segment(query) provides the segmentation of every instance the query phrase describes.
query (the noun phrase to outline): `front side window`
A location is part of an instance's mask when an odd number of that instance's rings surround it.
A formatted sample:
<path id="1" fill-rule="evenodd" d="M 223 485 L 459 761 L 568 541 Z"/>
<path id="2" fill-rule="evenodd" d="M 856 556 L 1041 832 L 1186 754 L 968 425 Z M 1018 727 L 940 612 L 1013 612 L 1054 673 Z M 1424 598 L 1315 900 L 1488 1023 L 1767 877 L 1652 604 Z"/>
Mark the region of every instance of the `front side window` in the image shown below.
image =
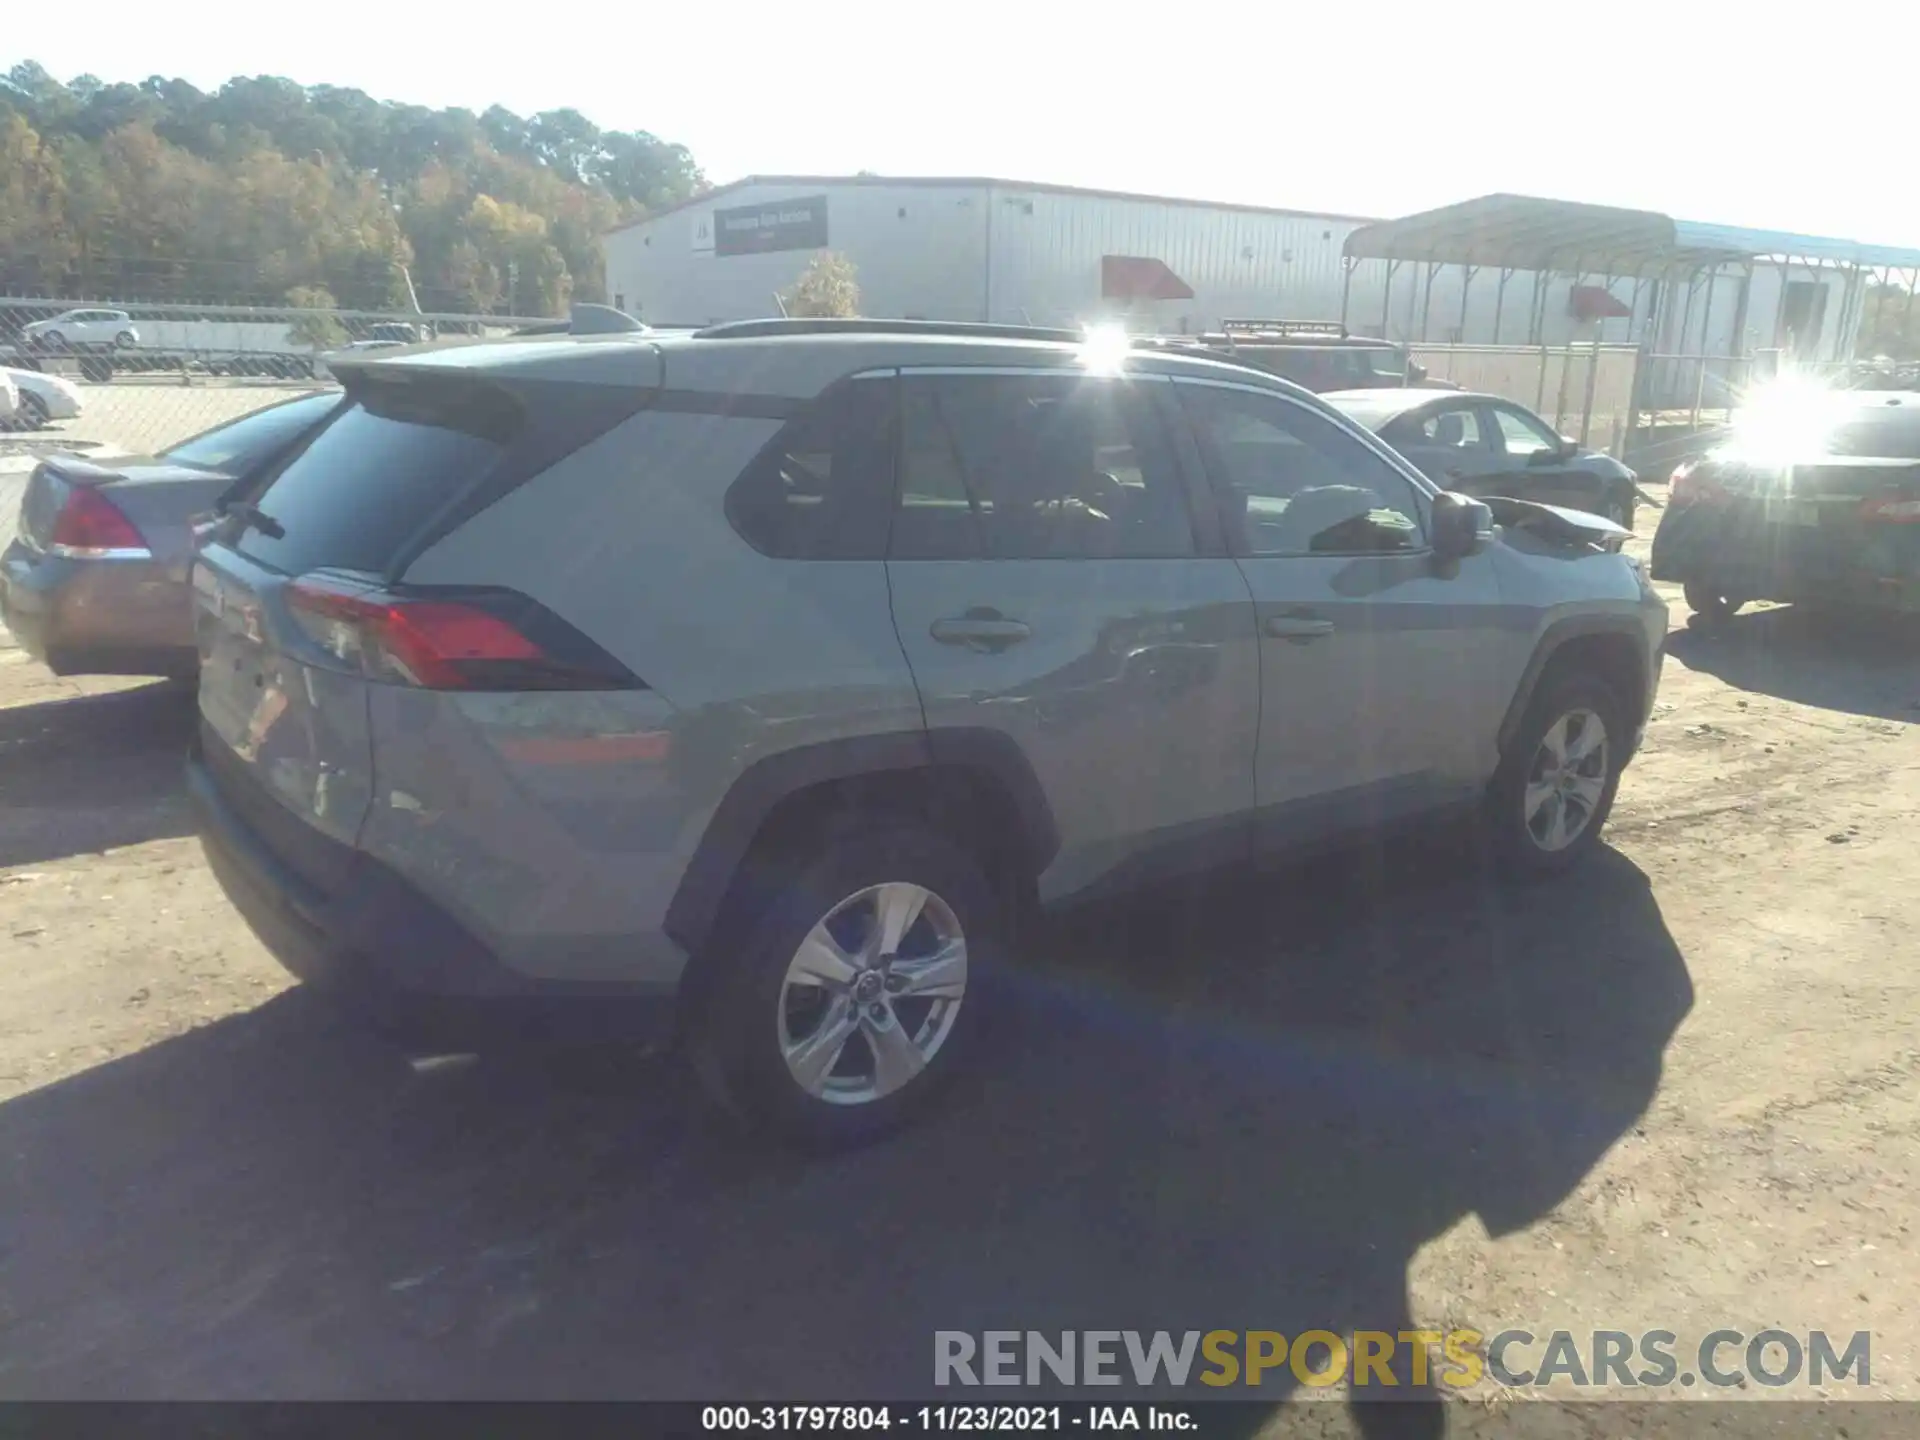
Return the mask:
<path id="1" fill-rule="evenodd" d="M 1488 444 L 1482 430 L 1479 414 L 1471 408 L 1447 409 L 1426 417 L 1415 425 L 1411 443 L 1431 448 L 1466 450 L 1484 448 Z"/>
<path id="2" fill-rule="evenodd" d="M 1278 396 L 1187 382 L 1177 388 L 1193 423 L 1231 535 L 1237 535 L 1239 552 L 1253 556 L 1284 556 L 1397 553 L 1424 547 L 1416 488 L 1371 449 L 1330 421 Z"/>
<path id="3" fill-rule="evenodd" d="M 978 375 L 906 375 L 902 377 L 899 506 L 893 522 L 890 554 L 895 560 L 990 559 L 1181 558 L 1196 552 L 1179 471 L 1152 407 L 1137 388 L 1119 379 L 985 373 Z"/>
<path id="4" fill-rule="evenodd" d="M 1509 456 L 1524 457 L 1559 449 L 1559 439 L 1540 422 L 1515 410 L 1499 407 L 1491 411 L 1501 435 L 1505 451 Z"/>
<path id="5" fill-rule="evenodd" d="M 790 423 L 737 479 L 727 494 L 726 513 L 737 532 L 758 551 L 776 559 L 884 559 L 892 477 L 893 383 L 886 379 L 862 379 L 829 390 L 802 415 Z"/>

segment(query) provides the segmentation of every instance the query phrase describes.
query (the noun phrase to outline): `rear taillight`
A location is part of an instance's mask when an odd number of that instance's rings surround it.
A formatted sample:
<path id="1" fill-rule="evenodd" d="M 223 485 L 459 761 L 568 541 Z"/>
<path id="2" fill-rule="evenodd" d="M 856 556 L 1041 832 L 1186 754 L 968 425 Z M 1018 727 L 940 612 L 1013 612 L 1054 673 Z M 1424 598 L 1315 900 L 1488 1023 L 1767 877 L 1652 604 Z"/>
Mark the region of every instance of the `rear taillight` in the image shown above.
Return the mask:
<path id="1" fill-rule="evenodd" d="M 506 590 L 404 593 L 359 587 L 333 576 L 311 575 L 294 582 L 286 591 L 290 612 L 316 644 L 336 658 L 357 665 L 369 678 L 437 690 L 595 690 L 646 688 L 624 665 L 536 602 Z"/>
<path id="2" fill-rule="evenodd" d="M 1920 523 L 1920 498 L 1902 494 L 1893 494 L 1876 497 L 1869 497 L 1861 503 L 1858 513 L 1863 520 L 1887 523 Z"/>
<path id="3" fill-rule="evenodd" d="M 1689 461 L 1676 468 L 1670 476 L 1669 500 L 1671 504 L 1682 508 L 1696 504 L 1725 502 L 1729 497 L 1727 490 L 1709 473 L 1702 473 L 1701 461 Z"/>
<path id="4" fill-rule="evenodd" d="M 51 553 L 76 558 L 150 558 L 151 552 L 141 534 L 131 521 L 98 490 L 89 486 L 74 486 L 55 520 L 46 547 Z"/>

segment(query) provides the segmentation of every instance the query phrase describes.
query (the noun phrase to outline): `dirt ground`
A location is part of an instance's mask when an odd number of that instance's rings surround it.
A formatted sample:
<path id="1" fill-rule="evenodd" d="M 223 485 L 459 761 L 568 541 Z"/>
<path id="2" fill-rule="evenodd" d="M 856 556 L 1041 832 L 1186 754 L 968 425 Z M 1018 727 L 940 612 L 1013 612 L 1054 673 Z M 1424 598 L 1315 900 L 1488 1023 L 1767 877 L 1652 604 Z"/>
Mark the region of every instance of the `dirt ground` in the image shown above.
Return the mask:
<path id="1" fill-rule="evenodd" d="M 1920 1398 L 1915 1340 L 1920 1321 L 1920 1006 L 1920 639 L 1826 628 L 1790 609 L 1743 615 L 1717 637 L 1687 630 L 1677 620 L 1651 738 L 1624 782 L 1605 853 L 1574 879 L 1516 893 L 1492 885 L 1458 837 L 1438 836 L 1080 919 L 1050 935 L 1032 967 L 1005 981 L 981 1061 L 930 1121 L 873 1151 L 811 1163 L 744 1146 L 714 1123 L 673 1065 L 518 1057 L 417 1067 L 287 983 L 219 895 L 192 838 L 176 780 L 191 702 L 164 687 L 57 681 L 9 647 L 0 661 L 0 1396 L 910 1397 L 928 1391 L 934 1329 L 1434 1328 L 1675 1330 L 1685 1346 L 1714 1329 L 1873 1332 L 1871 1396 Z"/>

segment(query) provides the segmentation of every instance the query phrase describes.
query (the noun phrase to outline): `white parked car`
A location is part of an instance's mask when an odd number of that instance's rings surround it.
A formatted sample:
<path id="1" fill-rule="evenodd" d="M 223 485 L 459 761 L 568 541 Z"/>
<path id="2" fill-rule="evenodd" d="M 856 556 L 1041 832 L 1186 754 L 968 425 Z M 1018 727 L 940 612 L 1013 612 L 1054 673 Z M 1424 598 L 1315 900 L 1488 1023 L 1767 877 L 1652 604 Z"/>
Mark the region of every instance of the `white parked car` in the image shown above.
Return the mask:
<path id="1" fill-rule="evenodd" d="M 16 422 L 16 417 L 20 414 L 19 405 L 20 397 L 11 371 L 0 369 L 0 427 L 11 428 Z"/>
<path id="2" fill-rule="evenodd" d="M 17 405 L 10 410 L 0 410 L 0 422 L 17 429 L 40 429 L 52 421 L 78 418 L 83 406 L 82 392 L 77 385 L 61 376 L 17 368 L 0 368 L 8 393 L 17 392 Z"/>
<path id="3" fill-rule="evenodd" d="M 38 348 L 53 349 L 101 348 L 131 348 L 139 343 L 139 335 L 128 312 L 119 310 L 84 308 L 69 310 L 49 319 L 28 324 L 20 331 L 22 343 Z"/>

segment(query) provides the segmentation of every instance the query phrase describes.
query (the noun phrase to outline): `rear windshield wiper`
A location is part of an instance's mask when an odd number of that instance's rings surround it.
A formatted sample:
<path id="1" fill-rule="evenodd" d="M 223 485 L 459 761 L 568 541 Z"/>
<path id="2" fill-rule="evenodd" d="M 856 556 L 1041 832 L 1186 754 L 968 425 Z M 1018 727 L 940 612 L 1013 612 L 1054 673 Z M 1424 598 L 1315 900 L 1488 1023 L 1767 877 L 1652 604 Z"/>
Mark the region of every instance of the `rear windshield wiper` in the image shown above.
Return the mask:
<path id="1" fill-rule="evenodd" d="M 221 516 L 238 518 L 242 523 L 242 528 L 254 528 L 270 539 L 282 539 L 285 534 L 284 528 L 279 522 L 250 502 L 233 501 L 220 506 L 218 512 Z"/>

